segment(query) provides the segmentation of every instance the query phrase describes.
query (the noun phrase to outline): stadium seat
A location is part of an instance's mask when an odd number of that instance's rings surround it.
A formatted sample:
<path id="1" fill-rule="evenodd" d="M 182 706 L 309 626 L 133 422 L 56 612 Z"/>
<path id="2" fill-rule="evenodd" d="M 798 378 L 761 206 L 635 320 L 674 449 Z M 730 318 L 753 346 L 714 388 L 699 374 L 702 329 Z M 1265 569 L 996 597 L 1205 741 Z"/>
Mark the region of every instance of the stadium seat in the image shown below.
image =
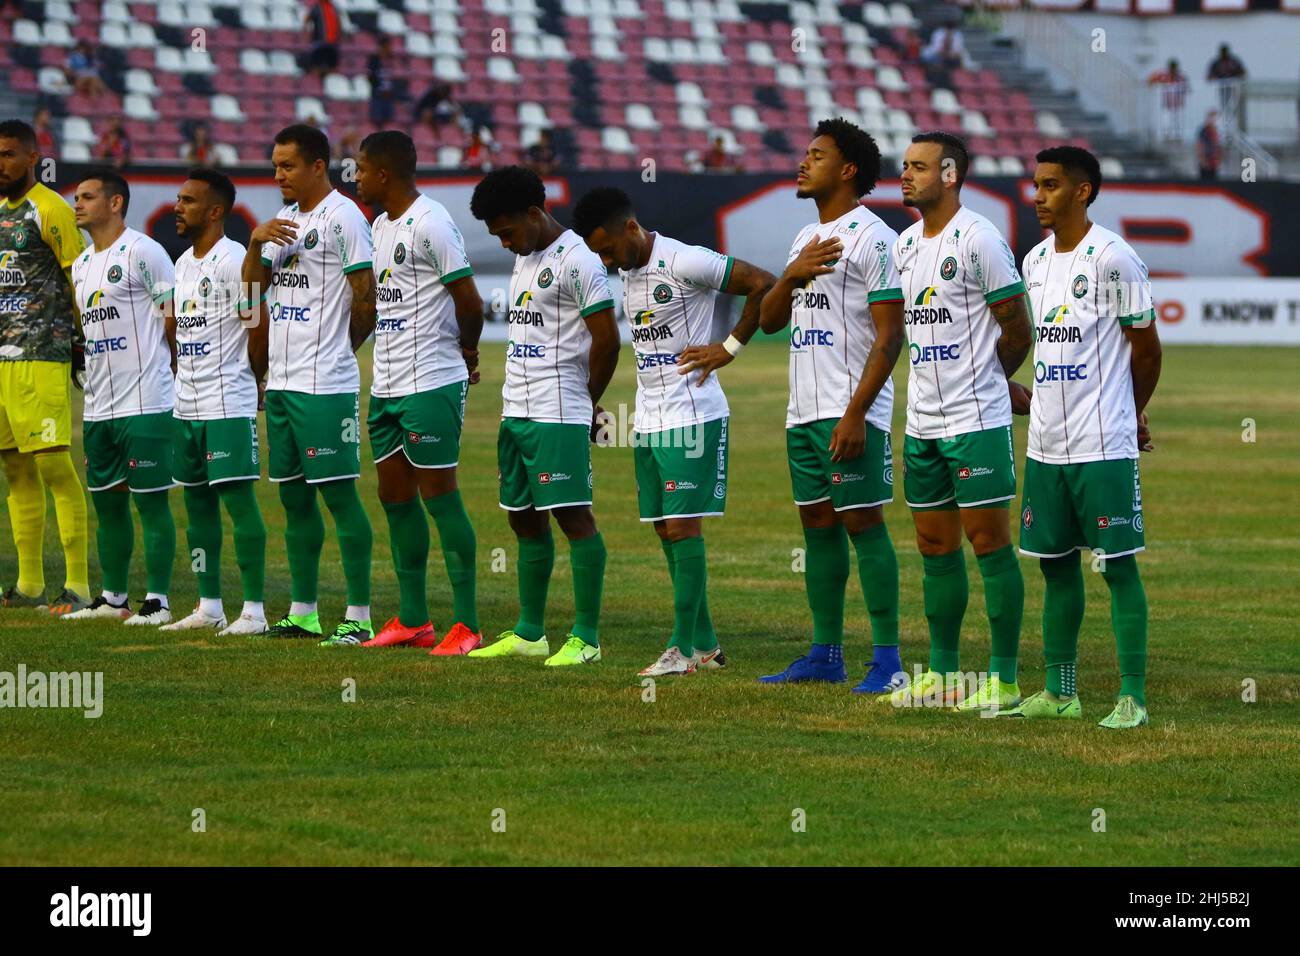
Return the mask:
<path id="1" fill-rule="evenodd" d="M 634 103 L 627 106 L 625 112 L 625 119 L 627 128 L 637 130 L 657 130 L 661 128 L 661 124 L 657 121 L 651 108 L 644 104 Z"/>
<path id="2" fill-rule="evenodd" d="M 211 104 L 211 112 L 214 120 L 225 122 L 240 123 L 245 122 L 248 117 L 242 110 L 238 101 L 234 96 L 219 94 L 212 97 Z"/>
<path id="3" fill-rule="evenodd" d="M 320 123 L 329 123 L 329 117 L 320 100 L 314 97 L 302 96 L 295 100 L 295 120 L 300 121 L 315 120 Z"/>
<path id="4" fill-rule="evenodd" d="M 626 154 L 634 152 L 635 148 L 626 130 L 620 127 L 612 126 L 607 126 L 602 129 L 601 142 L 603 148 L 609 152 Z"/>
<path id="5" fill-rule="evenodd" d="M 1069 135 L 1057 115 L 1053 112 L 1044 110 L 1037 113 L 1036 118 L 1036 125 L 1039 132 L 1048 137 L 1063 137 Z"/>
<path id="6" fill-rule="evenodd" d="M 1104 179 L 1121 179 L 1125 176 L 1125 171 L 1122 164 L 1118 159 L 1111 157 L 1104 157 L 1099 160 L 1101 173 Z"/>
<path id="7" fill-rule="evenodd" d="M 160 115 L 154 107 L 149 97 L 136 93 L 129 93 L 123 99 L 123 113 L 127 118 L 146 121 L 156 121 Z"/>
<path id="8" fill-rule="evenodd" d="M 1022 176 L 1025 172 L 1025 168 L 1018 157 L 1011 155 L 1007 155 L 999 158 L 999 170 L 1002 175 L 1011 176 Z"/>

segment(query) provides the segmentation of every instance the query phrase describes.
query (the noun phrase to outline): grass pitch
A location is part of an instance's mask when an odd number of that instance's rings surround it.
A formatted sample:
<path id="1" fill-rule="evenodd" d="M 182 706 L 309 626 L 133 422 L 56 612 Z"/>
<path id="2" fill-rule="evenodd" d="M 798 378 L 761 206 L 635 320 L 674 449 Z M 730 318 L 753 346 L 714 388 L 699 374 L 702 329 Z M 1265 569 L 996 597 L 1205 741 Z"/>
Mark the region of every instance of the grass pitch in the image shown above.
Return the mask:
<path id="1" fill-rule="evenodd" d="M 93 865 L 174 864 L 1298 864 L 1300 857 L 1294 797 L 1300 785 L 1300 658 L 1295 611 L 1300 509 L 1299 351 L 1257 348 L 1170 347 L 1151 416 L 1157 450 L 1141 460 L 1148 550 L 1140 559 L 1150 603 L 1149 728 L 1119 735 L 1096 728 L 1118 686 L 1106 588 L 1090 574 L 1079 671 L 1084 721 L 1030 725 L 925 711 L 897 712 L 834 687 L 760 687 L 753 680 L 804 652 L 811 629 L 800 575 L 791 571 L 792 549 L 802 545 L 784 457 L 785 349 L 758 343 L 722 375 L 731 404 L 731 485 L 726 519 L 706 522 L 712 612 L 732 665 L 725 671 L 659 681 L 651 702 L 634 674 L 656 656 L 671 628 L 671 585 L 654 532 L 637 522 L 630 449 L 595 449 L 596 514 L 610 551 L 602 619 L 603 664 L 554 672 L 533 661 L 435 660 L 416 650 L 365 651 L 55 621 L 28 611 L 0 611 L 0 671 L 103 671 L 104 715 L 92 721 L 71 710 L 0 710 L 0 864 Z M 489 636 L 515 623 L 514 541 L 495 499 L 495 442 L 503 351 L 485 346 L 483 382 L 471 390 L 460 480 L 478 534 L 481 618 Z M 904 663 L 926 659 L 920 563 L 900 490 L 886 514 L 900 558 Z M 396 612 L 396 583 L 366 444 L 361 489 L 376 531 L 373 604 L 377 621 Z M 281 512 L 273 486 L 263 480 L 258 490 L 269 529 L 267 615 L 281 615 L 289 597 Z M 1027 558 L 1021 682 L 1027 693 L 1042 687 L 1041 574 Z M 967 548 L 972 593 L 963 637 L 963 668 L 984 670 L 989 647 L 980 576 Z M 559 534 L 547 628 L 556 647 L 573 615 L 567 548 Z M 322 569 L 322 622 L 331 627 L 343 610 L 343 582 L 335 543 L 328 534 Z M 869 626 L 854 571 L 849 583 L 847 655 L 853 664 L 868 656 Z M 449 602 L 436 536 L 429 581 L 435 624 L 445 628 Z M 184 612 L 196 598 L 181 529 L 172 605 Z M 604 407 L 632 404 L 634 367 L 627 349 Z M 0 582 L 17 576 L 6 512 L 0 508 Z M 239 613 L 239 585 L 227 529 L 224 569 L 227 612 Z M 52 507 L 47 528 L 47 582 L 63 579 Z M 900 455 L 906 369 L 900 364 L 894 433 Z M 136 537 L 132 602 L 144 594 L 141 546 Z M 1023 462 L 1025 419 L 1017 419 L 1018 464 Z M 343 702 L 345 680 L 355 680 L 356 702 Z M 180 529 L 185 527 L 180 492 L 172 502 Z"/>

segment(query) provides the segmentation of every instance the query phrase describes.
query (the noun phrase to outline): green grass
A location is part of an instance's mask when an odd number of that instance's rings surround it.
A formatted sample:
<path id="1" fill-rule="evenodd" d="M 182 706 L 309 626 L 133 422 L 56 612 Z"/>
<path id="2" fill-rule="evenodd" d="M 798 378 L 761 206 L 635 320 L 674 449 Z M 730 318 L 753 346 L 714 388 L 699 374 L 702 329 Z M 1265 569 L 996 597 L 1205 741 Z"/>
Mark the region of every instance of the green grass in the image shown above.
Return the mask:
<path id="1" fill-rule="evenodd" d="M 1295 794 L 1300 786 L 1300 647 L 1297 643 L 1295 569 L 1300 566 L 1299 350 L 1170 347 L 1151 418 L 1157 449 L 1141 464 L 1149 550 L 1140 559 L 1150 603 L 1149 729 L 1120 735 L 1096 729 L 1118 686 L 1105 585 L 1091 574 L 1079 669 L 1084 722 L 1034 725 L 887 708 L 854 698 L 846 687 L 759 687 L 753 680 L 802 653 L 810 633 L 801 577 L 791 572 L 791 549 L 802 544 L 784 458 L 785 351 L 775 344 L 754 345 L 723 377 L 733 410 L 729 515 L 708 525 L 711 603 L 730 669 L 658 684 L 655 702 L 645 702 L 635 672 L 656 656 L 672 624 L 669 579 L 654 535 L 637 521 L 629 449 L 595 450 L 596 512 L 610 550 L 602 625 L 606 662 L 555 674 L 534 661 L 435 660 L 418 651 L 363 652 L 57 622 L 18 610 L 0 615 L 0 669 L 104 671 L 105 713 L 97 721 L 63 710 L 0 710 L 0 864 L 1293 864 L 1300 863 Z M 515 622 L 514 543 L 495 498 L 495 436 L 502 362 L 500 346 L 485 349 L 485 380 L 471 392 L 460 479 L 478 532 L 481 614 L 488 634 Z M 901 495 L 886 513 L 900 555 L 904 662 L 925 657 L 920 564 Z M 368 463 L 360 489 L 375 524 L 375 615 L 395 614 L 396 592 L 384 521 Z M 288 594 L 281 511 L 269 482 L 258 488 L 269 526 L 268 613 L 282 613 Z M 1022 687 L 1041 687 L 1041 575 L 1027 559 Z M 983 669 L 989 648 L 978 570 L 970 557 L 971 594 L 963 666 Z M 554 638 L 572 619 L 570 571 L 561 542 L 548 618 Z M 333 540 L 323 554 L 322 618 L 332 623 L 342 611 L 343 581 Z M 868 654 L 868 625 L 855 575 L 848 589 L 848 655 L 854 664 Z M 632 401 L 633 367 L 627 352 L 604 406 Z M 440 559 L 429 574 L 436 623 L 445 626 L 449 605 Z M 6 514 L 0 514 L 0 581 L 16 575 Z M 194 580 L 178 557 L 172 607 L 190 607 Z M 47 530 L 47 579 L 62 580 L 53 512 Z M 226 609 L 237 612 L 239 590 L 227 533 Z M 144 593 L 138 540 L 131 594 Z M 341 702 L 343 679 L 356 679 L 357 703 Z M 207 833 L 191 832 L 192 809 L 206 811 Z M 489 570 L 498 547 L 511 562 L 508 574 Z M 902 435 L 903 373 L 901 369 L 894 436 Z M 1244 679 L 1257 682 L 1257 703 L 1242 703 Z M 807 812 L 806 832 L 791 831 L 794 809 Z M 1244 418 L 1256 421 L 1256 442 L 1242 442 Z M 1106 833 L 1093 832 L 1094 808 L 1106 811 Z M 494 809 L 505 810 L 505 833 L 492 831 Z M 1025 421 L 1015 427 L 1022 462 Z"/>

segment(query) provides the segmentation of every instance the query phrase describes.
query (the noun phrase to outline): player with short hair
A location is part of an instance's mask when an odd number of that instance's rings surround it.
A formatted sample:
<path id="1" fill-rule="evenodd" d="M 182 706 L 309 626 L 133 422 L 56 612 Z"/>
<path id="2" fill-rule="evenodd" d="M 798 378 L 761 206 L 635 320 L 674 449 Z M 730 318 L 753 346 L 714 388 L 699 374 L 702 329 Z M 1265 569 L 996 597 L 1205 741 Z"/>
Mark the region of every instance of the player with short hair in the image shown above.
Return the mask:
<path id="1" fill-rule="evenodd" d="M 706 598 L 707 567 L 702 518 L 722 515 L 726 503 L 729 407 L 714 370 L 728 363 L 757 330 L 760 303 L 775 277 L 742 260 L 643 229 L 627 193 L 611 186 L 591 189 L 573 208 L 573 229 L 607 267 L 618 267 L 637 360 L 635 430 L 632 435 L 640 520 L 654 525 L 667 561 L 673 585 L 674 626 L 664 653 L 639 676 L 663 676 L 724 667 L 727 661 L 718 643 Z M 747 297 L 741 319 L 726 344 L 709 345 L 717 292 Z M 694 384 L 685 376 L 698 370 Z"/>
<path id="2" fill-rule="evenodd" d="M 73 277 L 85 338 L 87 377 L 85 389 L 84 438 L 88 485 L 98 518 L 97 541 L 104 591 L 86 608 L 67 614 L 63 620 L 117 618 L 129 625 L 161 625 L 171 621 L 168 594 L 175 556 L 176 533 L 167 491 L 175 485 L 171 476 L 175 355 L 169 334 L 173 309 L 174 266 L 169 256 L 158 242 L 124 224 L 131 194 L 126 180 L 116 171 L 104 170 L 89 173 L 78 186 L 73 200 L 77 223 L 94 243 L 73 264 Z M 134 535 L 129 508 L 132 499 L 141 517 L 147 578 L 146 599 L 133 616 L 127 601 L 128 575 Z"/>
<path id="3" fill-rule="evenodd" d="M 378 494 L 388 519 L 401 608 L 365 646 L 430 646 L 434 655 L 459 655 L 482 643 L 476 604 L 476 537 L 457 485 L 457 467 L 468 386 L 477 380 L 478 346 L 484 312 L 460 231 L 443 205 L 419 193 L 415 185 L 416 149 L 409 135 L 392 130 L 370 134 L 360 143 L 355 179 L 360 201 L 380 210 L 372 225 L 378 312 L 368 427 L 379 480 Z M 429 546 L 427 511 L 437 527 L 452 591 L 452 625 L 440 643 L 431 622 L 425 589 Z"/>
<path id="4" fill-rule="evenodd" d="M 551 513 L 569 540 L 576 620 L 562 647 L 544 662 L 551 667 L 592 663 L 601 660 L 598 625 L 607 552 L 592 512 L 593 482 L 590 451 L 596 405 L 615 372 L 620 345 L 606 269 L 575 232 L 560 225 L 546 209 L 545 185 L 536 173 L 519 165 L 490 171 L 474 188 L 470 210 L 516 259 L 511 279 L 502 420 L 497 438 L 500 502 L 519 541 L 518 577 L 520 616 L 514 628 L 503 632 L 493 644 L 470 652 L 469 657 L 544 656 L 550 653 L 544 627 L 546 596 L 556 555 L 549 523 Z"/>
<path id="5" fill-rule="evenodd" d="M 8 506 L 18 562 L 18 580 L 0 599 L 3 606 L 45 608 L 59 616 L 89 606 L 86 497 L 71 457 L 71 384 L 82 385 L 75 377 L 84 370 L 84 357 L 70 268 L 85 246 L 71 208 L 58 193 L 36 180 L 36 167 L 40 159 L 36 130 L 18 119 L 0 123 L 0 316 L 0 460 L 9 487 Z M 47 603 L 43 565 L 47 486 L 53 495 L 65 562 L 65 585 L 59 594 Z"/>
<path id="6" fill-rule="evenodd" d="M 898 234 L 861 203 L 880 179 L 881 157 L 873 137 L 839 117 L 819 122 L 798 170 L 795 195 L 815 202 L 819 220 L 802 228 L 792 244 L 785 271 L 762 309 L 762 329 L 773 333 L 792 323 L 786 437 L 793 493 L 806 543 L 805 587 L 813 622 L 812 648 L 781 672 L 759 678 L 763 683 L 842 682 L 848 680 L 843 657 L 845 592 L 850 570 L 848 544 L 852 540 L 872 632 L 872 658 L 855 693 L 881 694 L 895 688 L 902 670 L 899 648 L 897 558 L 884 521 L 883 506 L 893 500 L 893 457 L 890 437 L 893 403 L 892 372 L 903 344 L 902 294 L 890 250 Z"/>
<path id="7" fill-rule="evenodd" d="M 332 187 L 328 174 L 329 144 L 321 130 L 298 123 L 282 129 L 275 138 L 271 161 L 286 206 L 252 232 L 241 274 L 244 280 L 267 292 L 269 320 L 268 373 L 265 400 L 270 480 L 277 483 L 286 518 L 285 538 L 292 582 L 291 605 L 286 615 L 265 633 L 271 638 L 320 638 L 322 634 L 317 607 L 319 566 L 325 526 L 317 501 L 317 489 L 334 519 L 347 591 L 347 607 L 343 619 L 321 646 L 359 645 L 373 636 L 369 613 L 372 529 L 355 487 L 360 473 L 360 377 L 355 352 L 374 329 L 376 309 L 370 227 L 358 205 Z"/>
<path id="8" fill-rule="evenodd" d="M 929 669 L 889 698 L 897 705 L 935 700 L 967 712 L 1016 706 L 1020 701 L 1016 670 L 1024 594 L 1023 579 L 1010 537 L 1009 504 L 1016 491 L 1008 380 L 1025 359 L 1032 341 L 1022 282 L 1011 249 L 990 221 L 961 204 L 960 192 L 970 164 L 963 141 L 945 132 L 918 133 L 905 153 L 901 180 L 904 205 L 919 210 L 922 218 L 903 232 L 893 248 L 903 287 L 910 362 L 904 457 L 904 492 L 912 513 L 924 568 L 924 605 L 930 633 Z M 963 531 L 975 551 L 982 578 L 992 638 L 992 654 L 988 673 L 973 693 L 963 696 L 958 672 L 961 627 L 968 600 L 967 572 L 961 542 Z"/>
<path id="9" fill-rule="evenodd" d="M 173 414 L 172 478 L 182 486 L 187 518 L 187 538 L 198 581 L 199 602 L 192 613 L 162 630 L 219 629 L 222 635 L 257 635 L 268 630 L 263 603 L 266 532 L 254 489 L 260 473 L 257 425 L 258 383 L 266 373 L 267 326 L 264 303 L 251 301 L 240 276 L 246 248 L 225 235 L 225 223 L 234 206 L 237 191 L 229 178 L 214 169 L 195 167 L 179 187 L 175 207 L 177 233 L 193 243 L 178 257 L 171 334 L 176 343 L 176 399 Z M 228 625 L 221 597 L 222 503 L 231 518 L 244 601 L 240 617 Z"/>
<path id="10" fill-rule="evenodd" d="M 1023 265 L 1035 330 L 1034 385 L 1009 385 L 1014 410 L 1030 415 L 1020 532 L 1020 552 L 1038 557 L 1045 582 L 1043 624 L 1046 688 L 1004 715 L 1029 718 L 1081 718 L 1076 682 L 1077 646 L 1086 600 L 1079 552 L 1087 550 L 1097 557 L 1111 596 L 1111 619 L 1117 645 L 1121 682 L 1117 705 L 1099 726 L 1126 730 L 1148 723 L 1145 692 L 1148 607 L 1135 556 L 1145 548 L 1138 452 L 1151 449 L 1145 410 L 1160 378 L 1161 356 L 1147 268 L 1121 236 L 1092 222 L 1087 213 L 1102 183 L 1099 162 L 1080 147 L 1060 146 L 1039 151 L 1034 178 L 1036 215 L 1050 235 L 1026 254 Z"/>

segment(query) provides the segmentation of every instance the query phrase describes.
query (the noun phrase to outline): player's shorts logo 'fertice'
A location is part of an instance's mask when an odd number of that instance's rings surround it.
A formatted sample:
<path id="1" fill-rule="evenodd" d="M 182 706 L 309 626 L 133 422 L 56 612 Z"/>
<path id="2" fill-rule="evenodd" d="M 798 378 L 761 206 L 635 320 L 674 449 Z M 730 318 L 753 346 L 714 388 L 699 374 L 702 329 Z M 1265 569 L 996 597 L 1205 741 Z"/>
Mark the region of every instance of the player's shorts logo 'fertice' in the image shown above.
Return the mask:
<path id="1" fill-rule="evenodd" d="M 957 270 L 957 262 L 954 257 L 950 256 L 943 261 L 940 270 L 940 275 L 945 280 L 950 280 L 955 277 Z"/>

